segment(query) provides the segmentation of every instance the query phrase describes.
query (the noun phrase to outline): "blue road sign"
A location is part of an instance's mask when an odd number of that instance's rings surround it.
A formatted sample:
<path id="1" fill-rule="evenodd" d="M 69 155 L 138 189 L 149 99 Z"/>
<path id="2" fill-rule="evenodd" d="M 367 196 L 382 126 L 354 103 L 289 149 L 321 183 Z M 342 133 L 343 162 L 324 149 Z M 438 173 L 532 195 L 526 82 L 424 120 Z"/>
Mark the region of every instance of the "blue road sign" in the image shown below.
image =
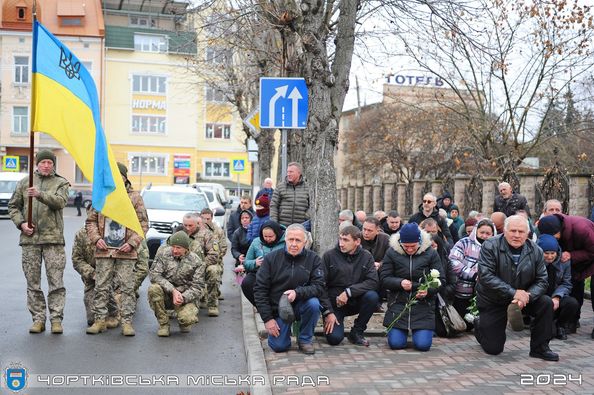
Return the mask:
<path id="1" fill-rule="evenodd" d="M 308 91 L 304 78 L 280 78 L 262 77 L 260 80 L 260 128 L 267 128 L 294 129 L 302 129 L 306 128 L 308 116 Z"/>
<path id="2" fill-rule="evenodd" d="M 245 171 L 245 160 L 243 159 L 233 159 L 233 172 L 236 173 L 240 173 Z"/>

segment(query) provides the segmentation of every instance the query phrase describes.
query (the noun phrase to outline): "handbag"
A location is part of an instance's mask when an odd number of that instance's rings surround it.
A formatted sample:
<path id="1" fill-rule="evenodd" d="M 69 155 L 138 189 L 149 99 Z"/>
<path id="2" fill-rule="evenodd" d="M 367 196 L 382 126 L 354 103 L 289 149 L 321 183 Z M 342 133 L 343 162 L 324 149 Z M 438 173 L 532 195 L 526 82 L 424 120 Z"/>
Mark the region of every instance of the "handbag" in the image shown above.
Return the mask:
<path id="1" fill-rule="evenodd" d="M 437 293 L 439 306 L 438 309 L 441 318 L 443 322 L 448 336 L 452 336 L 458 333 L 466 331 L 467 327 L 465 321 L 461 318 L 459 314 L 453 306 L 445 302 L 439 293 Z"/>

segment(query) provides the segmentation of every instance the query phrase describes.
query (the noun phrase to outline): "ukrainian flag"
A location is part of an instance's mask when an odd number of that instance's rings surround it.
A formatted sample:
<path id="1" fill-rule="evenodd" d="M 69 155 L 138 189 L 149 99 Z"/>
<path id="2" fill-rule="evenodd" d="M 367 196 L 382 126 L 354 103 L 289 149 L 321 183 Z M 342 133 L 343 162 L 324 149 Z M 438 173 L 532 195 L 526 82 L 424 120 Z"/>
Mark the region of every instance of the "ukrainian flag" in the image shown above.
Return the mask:
<path id="1" fill-rule="evenodd" d="M 104 215 L 145 237 L 121 177 L 111 149 L 108 144 L 100 122 L 100 107 L 96 88 L 92 77 L 76 56 L 41 24 L 35 20 L 33 30 L 33 44 L 32 67 L 33 76 L 32 93 L 32 131 L 49 134 L 55 139 L 68 151 L 80 168 L 87 179 L 93 182 L 93 207 Z"/>

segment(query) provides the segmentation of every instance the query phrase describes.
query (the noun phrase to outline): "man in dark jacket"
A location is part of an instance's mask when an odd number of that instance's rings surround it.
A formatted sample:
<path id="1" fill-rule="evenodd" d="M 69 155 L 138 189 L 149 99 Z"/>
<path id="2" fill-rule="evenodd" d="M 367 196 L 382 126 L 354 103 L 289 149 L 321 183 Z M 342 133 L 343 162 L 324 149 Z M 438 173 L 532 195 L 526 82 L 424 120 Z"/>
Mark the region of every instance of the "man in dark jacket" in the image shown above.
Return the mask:
<path id="1" fill-rule="evenodd" d="M 326 252 L 322 259 L 326 286 L 321 301 L 324 319 L 324 326 L 327 342 L 331 345 L 339 345 L 344 337 L 344 316 L 359 314 L 348 336 L 350 342 L 357 345 L 369 346 L 369 342 L 364 336 L 367 325 L 376 308 L 379 298 L 376 290 L 378 286 L 378 276 L 371 254 L 361 248 L 361 233 L 357 227 L 350 225 L 342 229 L 339 234 L 339 245 L 335 248 Z"/>
<path id="2" fill-rule="evenodd" d="M 424 220 L 428 218 L 432 218 L 436 221 L 444 236 L 446 237 L 448 245 L 453 246 L 453 239 L 446 221 L 439 216 L 439 210 L 436 208 L 437 200 L 434 194 L 428 193 L 423 196 L 423 201 L 421 205 L 419 205 L 419 211 L 409 218 L 409 223 L 415 223 L 420 224 Z"/>
<path id="3" fill-rule="evenodd" d="M 390 236 L 395 233 L 399 232 L 402 227 L 402 221 L 400 216 L 398 212 L 392 209 L 385 218 L 383 222 L 380 219 L 380 223 L 382 227 L 383 232 Z"/>
<path id="4" fill-rule="evenodd" d="M 309 219 L 309 210 L 310 206 L 309 193 L 309 189 L 302 176 L 302 169 L 300 164 L 295 162 L 290 162 L 287 168 L 287 174 L 285 182 L 280 183 L 274 191 L 270 205 L 270 218 L 284 226 L 287 226 L 296 223 L 302 224 Z"/>
<path id="5" fill-rule="evenodd" d="M 543 217 L 539 220 L 538 229 L 541 234 L 548 234 L 553 236 L 558 240 L 562 250 L 561 259 L 561 263 L 568 263 L 571 259 L 572 279 L 572 288 L 571 296 L 576 298 L 580 306 L 580 310 L 583 304 L 585 280 L 594 274 L 594 223 L 586 218 L 561 214 L 556 214 Z M 575 323 L 569 324 L 568 329 L 570 333 L 575 333 L 575 328 L 580 317 L 580 311 L 578 311 Z M 594 286 L 591 281 L 590 289 L 593 290 Z M 594 330 L 591 335 L 594 339 Z"/>
<path id="6" fill-rule="evenodd" d="M 375 266 L 378 271 L 381 266 L 381 264 L 386 252 L 390 248 L 389 244 L 390 236 L 380 231 L 380 223 L 375 217 L 368 217 L 363 224 L 361 245 L 363 249 L 369 251 L 373 257 Z"/>
<path id="7" fill-rule="evenodd" d="M 525 210 L 530 218 L 530 212 L 528 207 L 527 200 L 524 196 L 514 192 L 513 191 L 510 184 L 506 182 L 503 182 L 498 185 L 499 195 L 494 198 L 493 212 L 504 212 L 508 217 L 516 214 L 518 210 Z"/>
<path id="8" fill-rule="evenodd" d="M 298 344 L 301 351 L 306 354 L 314 354 L 313 337 L 315 327 L 320 315 L 320 304 L 319 299 L 324 293 L 324 276 L 321 266 L 321 260 L 314 252 L 305 248 L 307 237 L 307 232 L 301 224 L 293 224 L 287 228 L 285 237 L 286 249 L 279 249 L 265 255 L 263 263 L 257 273 L 256 283 L 254 291 L 256 306 L 268 333 L 268 345 L 274 352 L 285 352 L 291 347 L 291 322 L 287 322 L 279 317 L 279 300 L 286 294 L 294 310 L 296 319 L 300 321 Z"/>
<path id="9" fill-rule="evenodd" d="M 232 237 L 235 230 L 241 227 L 240 220 L 241 213 L 246 210 L 251 212 L 252 218 L 255 213 L 252 207 L 252 203 L 251 196 L 245 195 L 240 198 L 240 203 L 236 210 L 230 214 L 229 219 L 227 226 L 227 236 L 229 240 L 232 240 Z"/>
<path id="10" fill-rule="evenodd" d="M 547 274 L 542 250 L 528 238 L 529 226 L 527 220 L 520 216 L 515 215 L 507 218 L 504 227 L 504 234 L 490 238 L 483 243 L 478 261 L 479 273 L 476 291 L 480 320 L 475 320 L 475 336 L 485 352 L 492 355 L 500 354 L 503 350 L 506 339 L 506 325 L 508 318 L 513 329 L 519 324 L 523 329 L 523 323 L 521 310 L 525 309 L 528 314 L 534 317 L 531 324 L 530 356 L 550 361 L 558 361 L 558 355 L 550 350 L 549 345 L 552 332 L 553 304 L 550 297 L 546 293 L 548 285 Z"/>

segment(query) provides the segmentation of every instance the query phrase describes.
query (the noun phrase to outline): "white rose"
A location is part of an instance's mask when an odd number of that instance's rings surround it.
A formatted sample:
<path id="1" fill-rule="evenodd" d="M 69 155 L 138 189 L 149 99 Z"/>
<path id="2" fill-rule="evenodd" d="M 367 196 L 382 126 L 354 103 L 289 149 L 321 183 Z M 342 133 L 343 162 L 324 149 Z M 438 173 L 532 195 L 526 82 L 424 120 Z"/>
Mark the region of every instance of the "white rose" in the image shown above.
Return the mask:
<path id="1" fill-rule="evenodd" d="M 475 316 L 470 313 L 467 313 L 464 317 L 465 321 L 470 322 L 468 323 L 473 323 L 475 318 Z"/>
<path id="2" fill-rule="evenodd" d="M 434 283 L 437 285 L 435 286 L 436 288 L 441 286 L 441 282 L 440 280 L 436 278 L 435 280 L 434 278 Z"/>
<path id="3" fill-rule="evenodd" d="M 435 279 L 439 278 L 440 274 L 440 272 L 439 271 L 435 269 L 431 269 L 430 274 L 431 277 Z"/>

